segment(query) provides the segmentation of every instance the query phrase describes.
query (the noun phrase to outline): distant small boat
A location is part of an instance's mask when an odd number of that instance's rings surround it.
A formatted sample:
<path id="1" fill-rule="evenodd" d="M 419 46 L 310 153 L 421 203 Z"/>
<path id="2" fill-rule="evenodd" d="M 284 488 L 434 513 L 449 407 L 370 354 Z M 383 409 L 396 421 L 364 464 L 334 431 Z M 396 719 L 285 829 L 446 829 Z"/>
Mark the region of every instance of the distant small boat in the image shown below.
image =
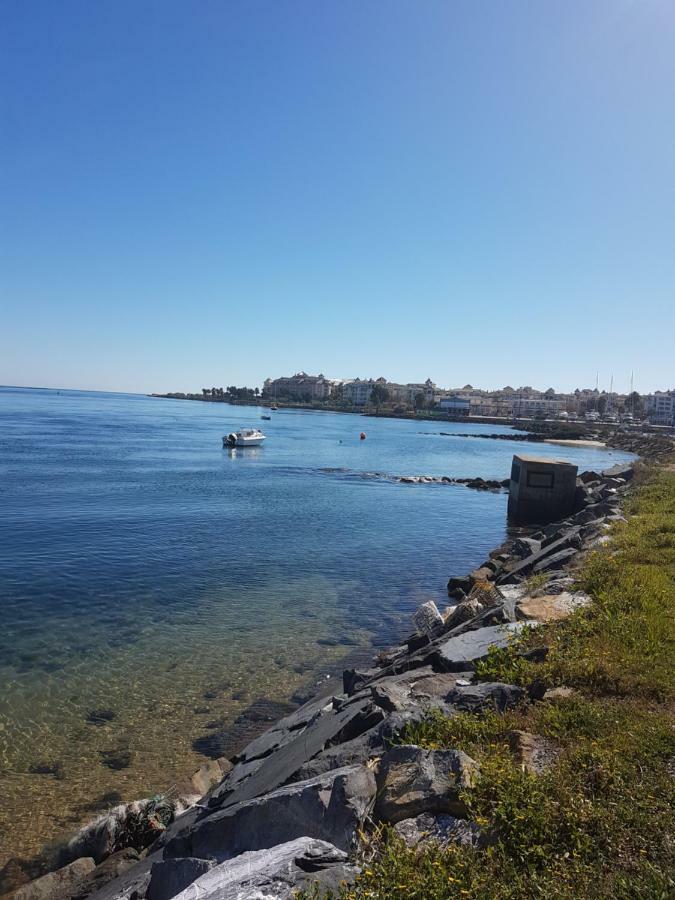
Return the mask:
<path id="1" fill-rule="evenodd" d="M 270 407 L 270 408 L 272 411 L 276 411 L 278 410 L 278 406 L 275 404 Z"/>
<path id="2" fill-rule="evenodd" d="M 267 415 L 261 415 L 261 419 L 266 420 L 271 420 L 271 416 Z"/>
<path id="3" fill-rule="evenodd" d="M 223 436 L 223 447 L 256 447 L 261 445 L 266 437 L 258 428 L 243 428 L 235 432 Z"/>

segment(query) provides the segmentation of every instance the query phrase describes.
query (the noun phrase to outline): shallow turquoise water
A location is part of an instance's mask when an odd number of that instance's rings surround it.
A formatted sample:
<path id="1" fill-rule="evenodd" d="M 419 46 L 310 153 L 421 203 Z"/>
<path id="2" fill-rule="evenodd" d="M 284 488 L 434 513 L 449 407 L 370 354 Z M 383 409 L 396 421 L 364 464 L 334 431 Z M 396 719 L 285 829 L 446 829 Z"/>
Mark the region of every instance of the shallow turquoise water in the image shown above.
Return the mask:
<path id="1" fill-rule="evenodd" d="M 30 852 L 46 838 L 88 816 L 92 799 L 116 792 L 126 797 L 163 788 L 199 762 L 204 736 L 227 725 L 260 696 L 280 701 L 337 670 L 346 654 L 363 654 L 402 635 L 414 606 L 431 597 L 443 603 L 447 578 L 475 567 L 505 536 L 506 495 L 478 493 L 460 486 L 404 485 L 355 476 L 369 472 L 507 478 L 513 453 L 526 450 L 528 444 L 440 436 L 437 431 L 496 432 L 498 427 L 366 418 L 350 415 L 280 410 L 261 423 L 259 409 L 111 394 L 0 389 L 0 831 L 14 823 L 2 842 L 4 854 Z M 536 453 L 599 468 L 627 458 L 618 452 L 536 444 Z M 259 450 L 223 451 L 220 437 L 241 424 L 262 424 L 269 438 Z M 95 726 L 86 721 L 91 709 L 111 710 L 113 718 Z M 111 754 L 125 766 L 110 769 Z"/>

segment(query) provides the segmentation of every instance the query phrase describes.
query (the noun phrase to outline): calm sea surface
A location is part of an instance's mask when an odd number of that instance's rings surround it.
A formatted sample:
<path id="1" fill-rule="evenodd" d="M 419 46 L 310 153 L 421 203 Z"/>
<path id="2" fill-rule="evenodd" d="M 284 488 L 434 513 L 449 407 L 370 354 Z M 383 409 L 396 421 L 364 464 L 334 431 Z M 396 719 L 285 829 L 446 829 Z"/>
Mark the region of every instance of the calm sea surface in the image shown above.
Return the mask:
<path id="1" fill-rule="evenodd" d="M 120 797 L 130 799 L 165 789 L 224 746 L 221 737 L 261 699 L 282 703 L 339 671 L 339 667 L 406 633 L 411 611 L 429 597 L 444 603 L 447 577 L 473 569 L 505 536 L 506 494 L 480 493 L 455 485 L 403 485 L 359 476 L 367 472 L 507 478 L 513 453 L 529 449 L 595 469 L 628 458 L 620 452 L 440 436 L 438 430 L 469 433 L 506 431 L 497 427 L 365 418 L 359 416 L 282 410 L 262 424 L 269 438 L 261 449 L 223 451 L 220 437 L 243 424 L 260 424 L 259 409 L 88 392 L 0 389 L 0 865 L 13 855 L 26 855 Z"/>

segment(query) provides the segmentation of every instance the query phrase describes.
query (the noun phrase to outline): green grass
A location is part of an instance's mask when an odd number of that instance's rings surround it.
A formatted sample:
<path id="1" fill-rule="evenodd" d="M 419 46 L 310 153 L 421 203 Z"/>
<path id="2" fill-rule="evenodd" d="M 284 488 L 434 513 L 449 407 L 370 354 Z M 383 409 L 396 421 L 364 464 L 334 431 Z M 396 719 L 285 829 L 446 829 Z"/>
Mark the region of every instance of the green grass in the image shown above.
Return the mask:
<path id="1" fill-rule="evenodd" d="M 364 856 L 363 871 L 355 886 L 340 894 L 349 900 L 484 898 L 666 898 L 675 895 L 675 743 L 672 718 L 674 693 L 673 602 L 675 595 L 675 472 L 663 469 L 645 474 L 630 503 L 631 518 L 613 529 L 611 545 L 589 557 L 580 575 L 580 586 L 592 596 L 593 605 L 560 623 L 532 630 L 505 650 L 493 652 L 478 669 L 479 678 L 525 684 L 541 678 L 548 686 L 567 685 L 576 689 L 571 697 L 525 705 L 503 714 L 432 716 L 402 732 L 401 740 L 430 748 L 452 747 L 466 751 L 478 761 L 482 772 L 476 786 L 463 796 L 473 820 L 481 825 L 489 839 L 486 850 L 429 847 L 409 851 L 391 828 L 378 831 Z M 530 775 L 516 764 L 507 747 L 506 733 L 515 727 L 554 739 L 562 748 L 556 764 L 541 776 Z M 523 661 L 521 651 L 537 645 L 550 647 L 545 663 Z"/>

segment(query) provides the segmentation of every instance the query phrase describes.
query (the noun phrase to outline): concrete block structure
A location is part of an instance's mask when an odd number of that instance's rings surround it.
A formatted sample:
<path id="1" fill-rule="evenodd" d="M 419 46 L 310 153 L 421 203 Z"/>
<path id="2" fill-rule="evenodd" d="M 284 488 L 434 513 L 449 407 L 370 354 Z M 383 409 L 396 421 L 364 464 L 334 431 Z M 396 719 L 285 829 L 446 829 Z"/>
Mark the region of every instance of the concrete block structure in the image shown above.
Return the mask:
<path id="1" fill-rule="evenodd" d="M 508 507 L 508 516 L 512 521 L 524 523 L 545 523 L 568 516 L 574 509 L 576 486 L 577 466 L 564 461 L 525 455 L 514 455 L 512 463 Z"/>

